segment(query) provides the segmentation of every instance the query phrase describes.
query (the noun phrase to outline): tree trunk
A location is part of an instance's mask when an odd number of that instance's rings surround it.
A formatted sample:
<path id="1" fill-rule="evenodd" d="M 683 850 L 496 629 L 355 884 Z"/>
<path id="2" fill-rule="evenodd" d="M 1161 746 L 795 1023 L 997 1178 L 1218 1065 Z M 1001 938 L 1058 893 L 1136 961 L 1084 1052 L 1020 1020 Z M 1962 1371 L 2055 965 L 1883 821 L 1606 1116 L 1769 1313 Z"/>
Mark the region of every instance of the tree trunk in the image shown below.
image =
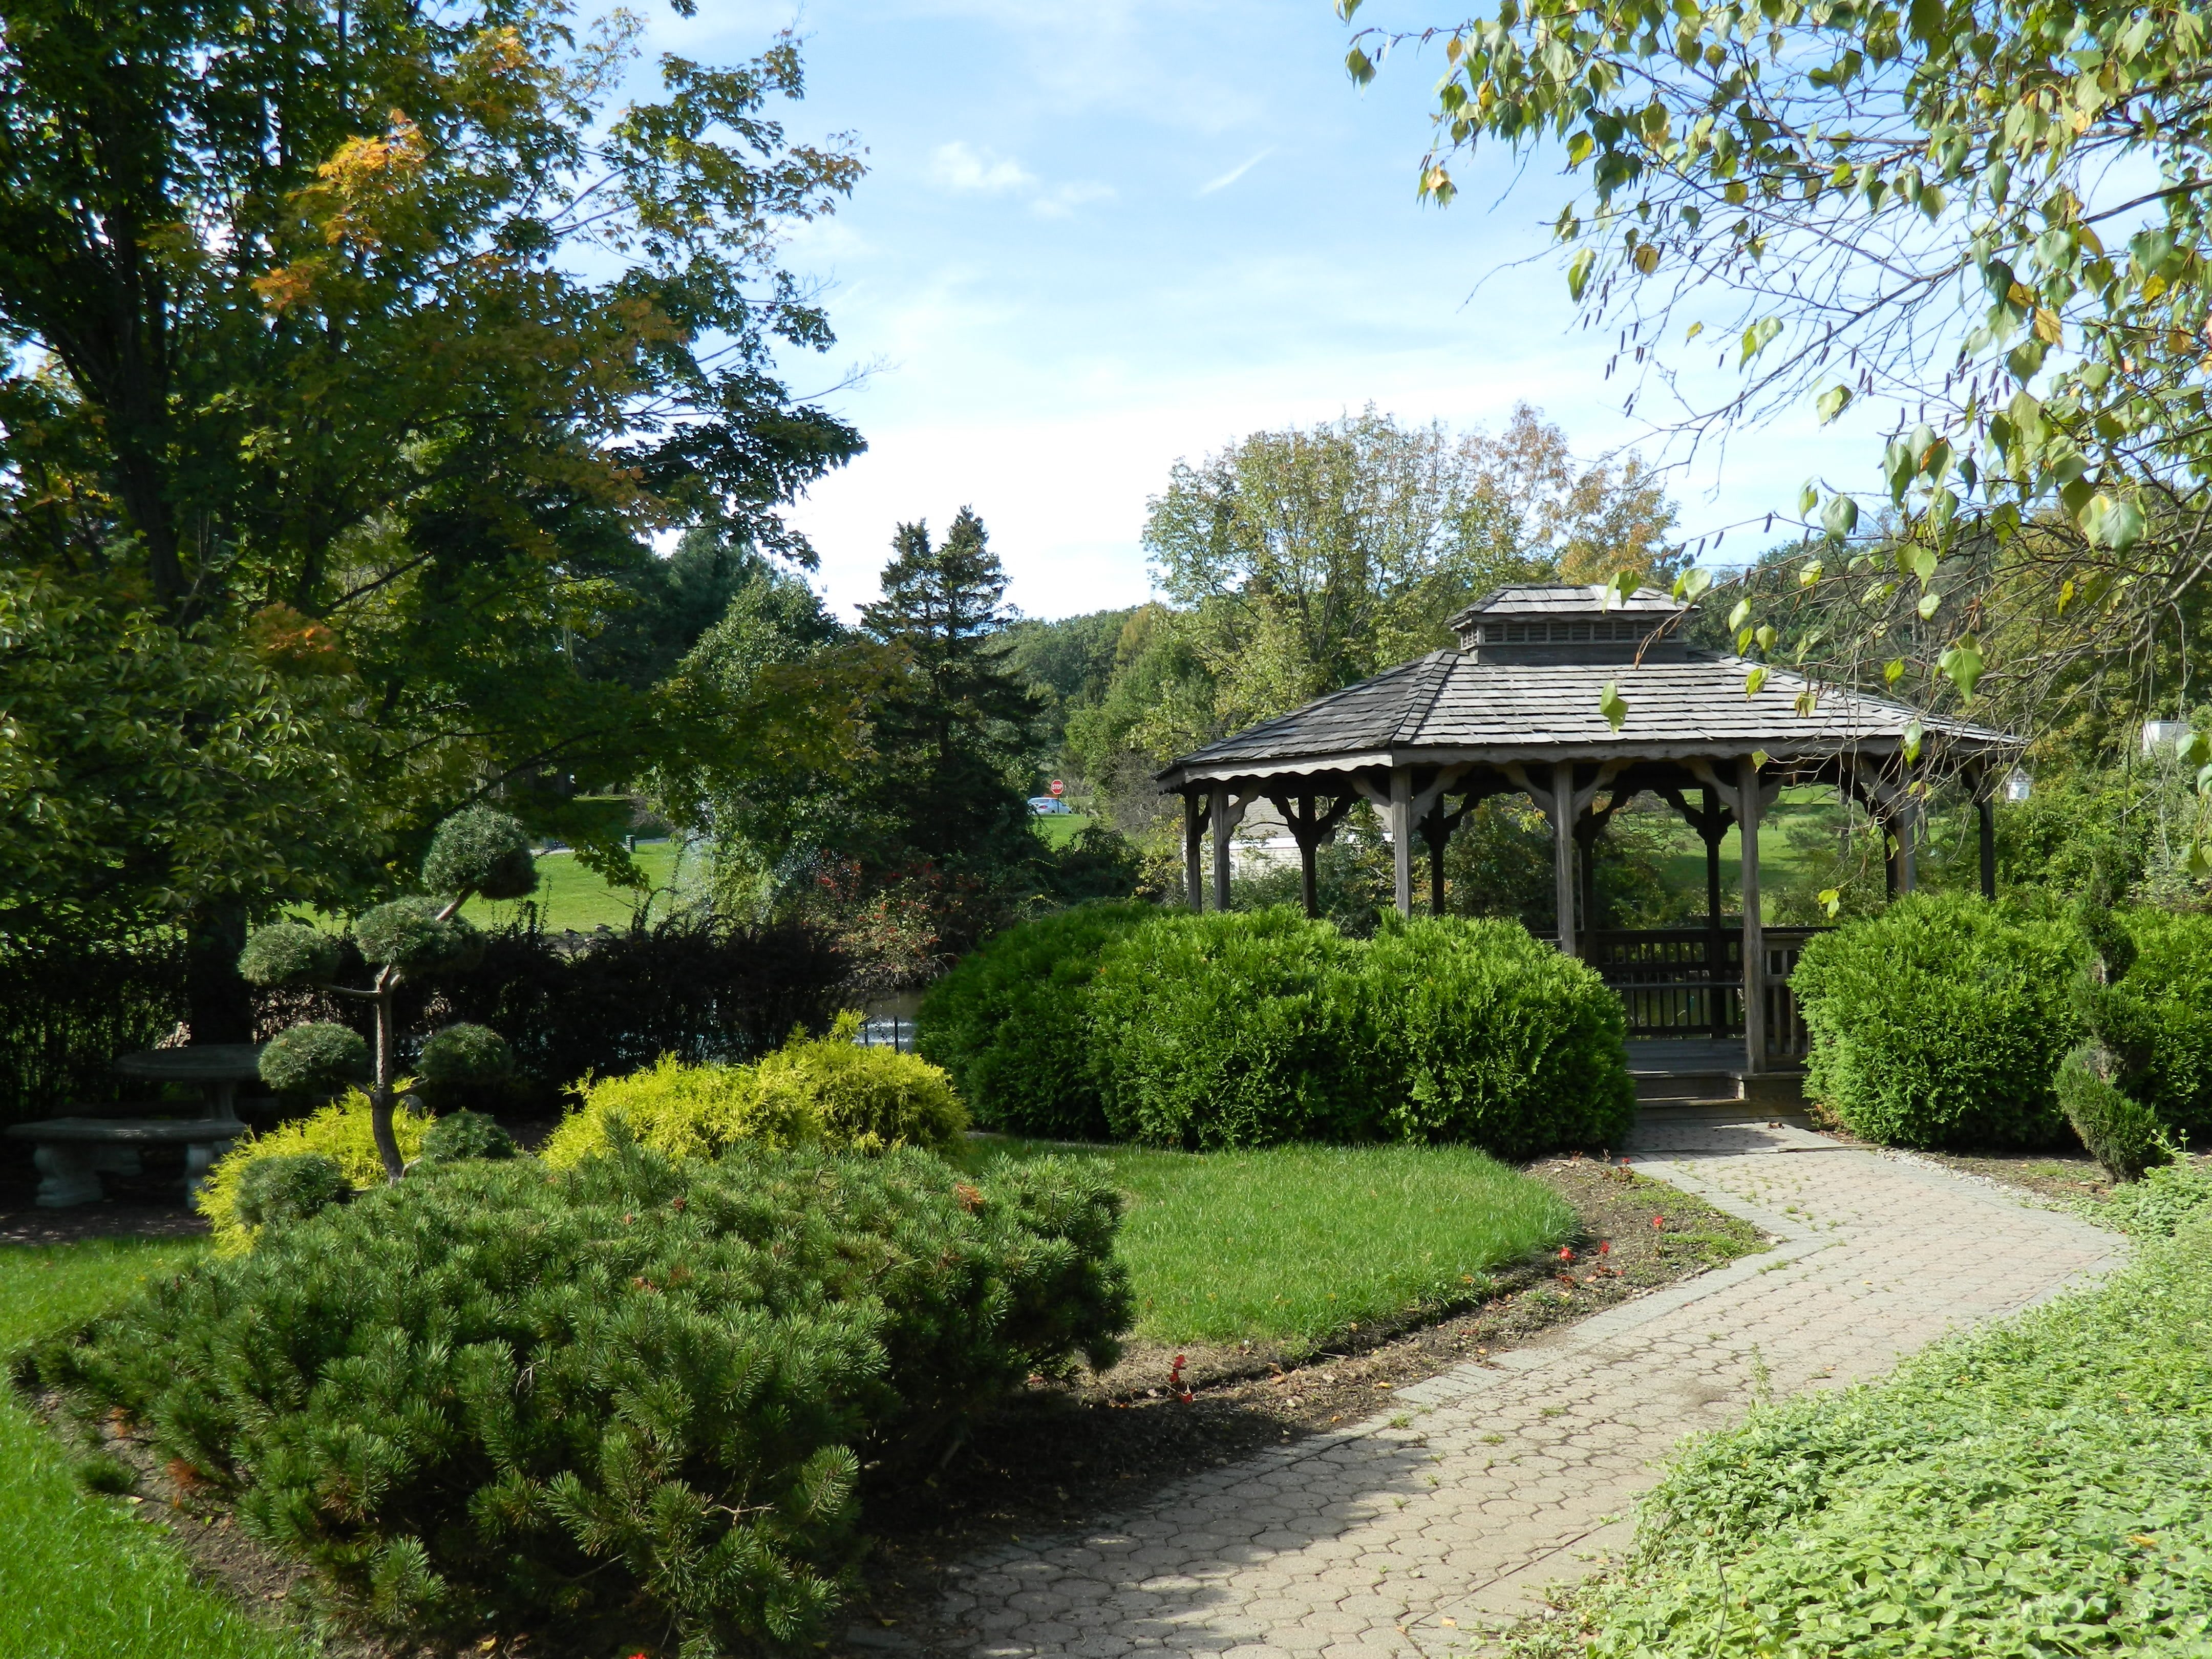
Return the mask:
<path id="1" fill-rule="evenodd" d="M 246 913 L 242 904 L 233 902 L 211 903 L 186 918 L 185 1020 L 192 1043 L 241 1043 L 253 1041 L 253 1013 L 251 989 L 238 971 L 237 960 L 246 939 Z"/>
<path id="2" fill-rule="evenodd" d="M 394 1095 L 397 1066 L 396 1013 L 394 1006 L 396 979 L 389 968 L 380 971 L 376 986 L 375 1014 L 374 1077 L 370 1096 L 374 1140 L 389 1182 L 400 1181 L 404 1170 L 393 1126 Z"/>

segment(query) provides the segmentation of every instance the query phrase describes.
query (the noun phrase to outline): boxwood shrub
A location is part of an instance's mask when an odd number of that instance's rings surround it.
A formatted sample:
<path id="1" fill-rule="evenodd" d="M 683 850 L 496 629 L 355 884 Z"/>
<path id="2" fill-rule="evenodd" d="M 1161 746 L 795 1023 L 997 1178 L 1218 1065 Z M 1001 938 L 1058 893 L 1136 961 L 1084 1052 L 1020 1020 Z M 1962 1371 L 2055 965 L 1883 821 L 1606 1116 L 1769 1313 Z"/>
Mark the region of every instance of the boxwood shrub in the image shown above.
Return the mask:
<path id="1" fill-rule="evenodd" d="M 1625 1057 L 1625 1007 L 1594 969 L 1533 938 L 1516 922 L 1443 917 L 1387 923 L 1359 951 L 1369 1044 L 1383 1133 L 1399 1140 L 1470 1142 L 1503 1158 L 1526 1158 L 1563 1146 L 1619 1146 L 1635 1120 L 1635 1094 Z"/>
<path id="2" fill-rule="evenodd" d="M 2138 908 L 2124 914 L 2123 921 L 2137 949 L 2135 959 L 2112 986 L 2107 1002 L 2125 1013 L 2140 1047 L 2129 1078 L 2131 1091 L 2154 1112 L 2167 1132 L 2201 1151 L 2212 1147 L 2212 916 Z"/>
<path id="3" fill-rule="evenodd" d="M 1093 1056 L 1087 1003 L 1090 987 L 1104 949 L 1133 928 L 1162 919 L 1161 909 L 1142 902 L 1106 902 L 1085 905 L 1006 930 L 968 956 L 930 988 L 919 1011 L 917 1048 L 948 1073 L 978 1124 L 988 1128 L 1057 1139 L 1103 1139 L 1108 1127 Z"/>
<path id="4" fill-rule="evenodd" d="M 1837 1112 L 1851 1131 L 1873 1141 L 1905 1146 L 2041 1146 L 2062 1140 L 2068 1132 L 2053 1087 L 2058 1062 L 2082 1036 L 2076 991 L 2088 959 L 2088 942 L 2072 921 L 1957 894 L 1917 893 L 1808 943 L 1792 981 L 1811 1039 L 1807 1092 Z"/>
<path id="5" fill-rule="evenodd" d="M 1110 1255 L 1119 1200 L 1095 1172 L 1061 1160 L 1005 1164 L 971 1179 L 918 1149 L 868 1157 L 738 1147 L 717 1162 L 677 1162 L 621 1140 L 608 1153 L 557 1173 L 531 1159 L 421 1164 L 403 1182 L 265 1234 L 252 1255 L 212 1260 L 149 1288 L 118 1312 L 33 1348 L 17 1379 L 58 1390 L 89 1420 L 118 1412 L 179 1467 L 228 1494 L 247 1528 L 314 1569 L 341 1605 L 420 1638 L 521 1628 L 553 1633 L 603 1614 L 618 1631 L 667 1630 L 690 1653 L 793 1648 L 817 1632 L 855 1556 L 856 1492 L 864 1463 L 901 1479 L 1030 1375 L 1111 1363 L 1131 1314 L 1126 1278 Z"/>

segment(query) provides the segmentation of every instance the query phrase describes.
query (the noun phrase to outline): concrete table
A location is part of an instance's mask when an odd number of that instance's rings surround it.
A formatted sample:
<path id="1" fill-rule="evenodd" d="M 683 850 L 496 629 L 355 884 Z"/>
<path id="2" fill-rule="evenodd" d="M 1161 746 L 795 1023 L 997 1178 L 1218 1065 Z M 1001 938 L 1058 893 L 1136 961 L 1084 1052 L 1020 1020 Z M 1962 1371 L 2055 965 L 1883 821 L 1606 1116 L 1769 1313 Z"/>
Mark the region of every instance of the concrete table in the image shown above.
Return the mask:
<path id="1" fill-rule="evenodd" d="M 186 1151 L 186 1196 L 196 1196 L 216 1157 L 247 1130 L 234 1119 L 169 1120 L 67 1117 L 11 1126 L 6 1132 L 9 1138 L 33 1143 L 33 1161 L 42 1177 L 35 1200 L 40 1207 L 58 1208 L 99 1201 L 104 1195 L 101 1172 L 125 1173 L 111 1162 L 118 1151 L 135 1159 L 142 1147 L 183 1145 Z"/>
<path id="2" fill-rule="evenodd" d="M 238 1084 L 258 1079 L 261 1043 L 212 1043 L 143 1051 L 125 1054 L 115 1062 L 115 1070 L 129 1077 L 161 1082 L 191 1083 L 201 1086 L 209 1098 L 210 1121 L 236 1123 L 235 1100 Z"/>

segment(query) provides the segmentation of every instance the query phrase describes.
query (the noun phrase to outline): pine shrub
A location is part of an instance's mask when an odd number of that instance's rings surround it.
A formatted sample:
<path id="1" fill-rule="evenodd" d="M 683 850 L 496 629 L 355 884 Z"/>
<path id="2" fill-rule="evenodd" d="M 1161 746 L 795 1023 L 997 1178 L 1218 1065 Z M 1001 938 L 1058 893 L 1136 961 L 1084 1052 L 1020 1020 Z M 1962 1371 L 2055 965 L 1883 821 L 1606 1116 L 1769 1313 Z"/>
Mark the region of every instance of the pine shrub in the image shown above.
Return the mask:
<path id="1" fill-rule="evenodd" d="M 1106 1121 L 1117 1138 L 1195 1150 L 1302 1141 L 1376 1139 L 1380 1109 L 1363 1044 L 1364 1018 L 1356 949 L 1332 924 L 1278 910 L 1170 915 L 1123 935 L 1105 950 L 1091 991 L 1091 1024 Z"/>
<path id="2" fill-rule="evenodd" d="M 1096 1173 L 1062 1160 L 1000 1164 L 973 1180 L 912 1148 L 870 1158 L 739 1146 L 716 1163 L 678 1162 L 619 1139 L 609 1153 L 556 1173 L 530 1159 L 427 1165 L 343 1206 L 267 1234 L 252 1255 L 210 1260 L 75 1334 L 40 1345 L 23 1369 L 89 1418 L 119 1409 L 167 1455 L 230 1495 L 250 1530 L 313 1567 L 344 1605 L 420 1637 L 499 1628 L 552 1632 L 602 1613 L 674 1629 L 688 1654 L 799 1647 L 818 1632 L 856 1556 L 856 1492 L 864 1464 L 905 1479 L 1030 1375 L 1112 1363 L 1131 1314 L 1126 1277 L 1111 1256 L 1119 1199 Z"/>
<path id="3" fill-rule="evenodd" d="M 331 1095 L 346 1084 L 366 1078 L 370 1066 L 368 1040 L 348 1027 L 331 1022 L 316 1021 L 293 1026 L 280 1032 L 264 1046 L 257 1065 L 261 1079 L 280 1094 L 318 1097 Z"/>
<path id="4" fill-rule="evenodd" d="M 1010 928 L 981 945 L 932 987 L 919 1010 L 917 1048 L 923 1055 L 945 1068 L 980 1125 L 991 1129 L 1060 1139 L 1103 1139 L 1107 1124 L 1091 1049 L 1088 994 L 1103 950 L 1124 934 L 1164 915 L 1157 907 L 1134 902 L 1087 904 Z"/>
<path id="5" fill-rule="evenodd" d="M 310 1115 L 237 1142 L 213 1167 L 193 1202 L 209 1220 L 218 1255 L 236 1255 L 253 1248 L 259 1226 L 240 1214 L 240 1188 L 252 1165 L 263 1159 L 319 1153 L 335 1162 L 349 1187 L 362 1188 L 385 1182 L 385 1171 L 374 1144 L 368 1097 L 356 1089 Z M 404 1105 L 394 1114 L 393 1128 L 404 1160 L 419 1157 L 431 1119 Z"/>
<path id="6" fill-rule="evenodd" d="M 1523 1159 L 1564 1147 L 1618 1146 L 1635 1120 L 1635 1094 L 1625 1057 L 1625 1009 L 1595 970 L 1532 937 L 1516 922 L 1443 917 L 1400 922 L 1393 916 L 1359 951 L 1373 1075 L 1381 1091 L 1384 1133 L 1401 1141 L 1470 1143 L 1504 1158 Z"/>
<path id="7" fill-rule="evenodd" d="M 516 1157 L 518 1149 L 514 1139 L 492 1117 L 477 1111 L 463 1109 L 439 1115 L 424 1133 L 419 1158 L 425 1163 L 443 1163 L 468 1158 L 504 1159 Z"/>
<path id="8" fill-rule="evenodd" d="M 2111 1052 L 2094 1042 L 2075 1047 L 2060 1062 L 2054 1085 L 2064 1115 L 2086 1149 L 2117 1182 L 2138 1181 L 2148 1169 L 2166 1163 L 2172 1154 L 2155 1113 L 2118 1085 L 2114 1078 L 2119 1064 Z"/>
<path id="9" fill-rule="evenodd" d="M 336 1160 L 320 1152 L 268 1155 L 249 1161 L 239 1173 L 234 1215 L 240 1224 L 257 1230 L 304 1220 L 349 1196 L 350 1184 Z"/>
<path id="10" fill-rule="evenodd" d="M 1906 1146 L 2042 1146 L 2063 1139 L 2066 1129 L 2053 1083 L 2059 1060 L 2083 1035 L 2074 993 L 2088 958 L 2088 944 L 2074 922 L 1957 894 L 1917 893 L 1808 943 L 1792 981 L 1812 1041 L 1807 1092 L 1837 1111 L 1851 1131 L 1872 1141 Z"/>

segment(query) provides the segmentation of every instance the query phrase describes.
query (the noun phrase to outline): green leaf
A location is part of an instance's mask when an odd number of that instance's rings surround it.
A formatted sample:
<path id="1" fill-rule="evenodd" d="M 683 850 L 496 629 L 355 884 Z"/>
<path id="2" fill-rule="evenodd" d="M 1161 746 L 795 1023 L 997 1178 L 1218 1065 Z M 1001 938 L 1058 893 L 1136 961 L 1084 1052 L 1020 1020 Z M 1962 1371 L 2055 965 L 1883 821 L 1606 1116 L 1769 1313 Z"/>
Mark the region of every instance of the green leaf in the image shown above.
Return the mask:
<path id="1" fill-rule="evenodd" d="M 1763 687 L 1768 677 L 1769 671 L 1765 665 L 1755 665 L 1747 672 L 1744 684 L 1745 695 L 1748 697 L 1756 696 Z"/>
<path id="2" fill-rule="evenodd" d="M 1893 687 L 1904 675 L 1906 665 L 1903 659 L 1894 659 L 1884 665 L 1883 674 L 1886 684 Z"/>
<path id="3" fill-rule="evenodd" d="M 1583 297 L 1595 262 L 1595 249 L 1586 247 L 1577 252 L 1567 269 L 1571 300 L 1578 303 Z"/>
<path id="4" fill-rule="evenodd" d="M 1820 890 L 1817 898 L 1826 914 L 1832 920 L 1840 913 L 1841 890 L 1831 888 Z"/>
<path id="5" fill-rule="evenodd" d="M 1910 574 L 1917 577 L 1924 588 L 1933 579 L 1939 567 L 1939 557 L 1933 549 L 1923 546 L 1913 548 L 1908 554 L 1905 562 Z"/>
<path id="6" fill-rule="evenodd" d="M 1610 727 L 1617 732 L 1622 728 L 1628 712 L 1628 706 L 1619 692 L 1617 681 L 1608 680 L 1601 690 L 1599 706 Z"/>
<path id="7" fill-rule="evenodd" d="M 1818 584 L 1823 574 L 1823 562 L 1817 557 L 1807 562 L 1798 573 L 1798 580 L 1802 587 L 1810 587 Z"/>
<path id="8" fill-rule="evenodd" d="M 1672 593 L 1677 602 L 1686 604 L 1692 602 L 1710 588 L 1713 578 L 1708 570 L 1693 568 L 1679 574 L 1674 581 Z"/>
<path id="9" fill-rule="evenodd" d="M 2081 511 L 2078 522 L 2091 542 L 2124 553 L 2142 538 L 2145 521 L 2140 508 L 2133 502 L 2100 493 L 2092 496 Z"/>
<path id="10" fill-rule="evenodd" d="M 1746 598 L 1739 600 L 1730 612 L 1727 620 L 1727 626 L 1731 631 L 1741 629 L 1752 614 L 1751 599 Z"/>
<path id="11" fill-rule="evenodd" d="M 1917 716 L 1910 720 L 1905 731 L 1903 743 L 1905 757 L 1910 763 L 1917 763 L 1919 757 L 1924 735 L 1924 728 L 1922 721 Z"/>
<path id="12" fill-rule="evenodd" d="M 1949 647 L 1938 659 L 1938 668 L 1959 690 L 1963 700 L 1971 700 L 1977 684 L 1984 672 L 1984 659 L 1977 642 L 1970 636 Z"/>
<path id="13" fill-rule="evenodd" d="M 1783 325 L 1779 318 L 1766 318 L 1746 328 L 1741 337 L 1739 368 L 1744 368 L 1782 332 Z"/>
<path id="14" fill-rule="evenodd" d="M 1838 495 L 1832 497 L 1823 513 L 1822 522 L 1828 536 L 1833 541 L 1840 543 L 1855 530 L 1858 517 L 1858 508 L 1855 498 L 1848 495 Z"/>
<path id="15" fill-rule="evenodd" d="M 1917 603 L 1916 609 L 1919 617 L 1923 620 L 1930 619 L 1941 605 L 1941 595 L 1932 590 L 1923 593 Z"/>
<path id="16" fill-rule="evenodd" d="M 1815 480 L 1808 479 L 1802 487 L 1799 499 L 1799 508 L 1801 516 L 1809 516 L 1819 503 L 1819 490 Z"/>
<path id="17" fill-rule="evenodd" d="M 1375 77 L 1376 71 L 1373 63 L 1364 51 L 1355 46 L 1346 53 L 1346 64 L 1348 75 L 1356 83 L 1364 87 L 1370 83 Z"/>
<path id="18" fill-rule="evenodd" d="M 1816 409 L 1821 425 L 1829 424 L 1838 416 L 1852 400 L 1854 393 L 1850 386 L 1839 385 L 1821 392 L 1816 398 Z"/>

